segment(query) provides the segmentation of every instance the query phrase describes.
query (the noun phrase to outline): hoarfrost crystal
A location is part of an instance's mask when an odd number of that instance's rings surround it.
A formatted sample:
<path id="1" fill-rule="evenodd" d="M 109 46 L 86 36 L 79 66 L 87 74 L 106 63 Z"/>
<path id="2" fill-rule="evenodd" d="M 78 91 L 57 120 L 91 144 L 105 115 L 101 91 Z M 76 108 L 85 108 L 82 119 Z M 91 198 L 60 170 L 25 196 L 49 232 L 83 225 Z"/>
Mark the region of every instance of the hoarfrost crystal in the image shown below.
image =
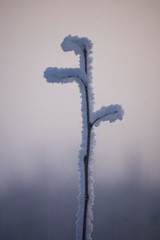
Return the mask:
<path id="1" fill-rule="evenodd" d="M 93 180 L 92 175 L 92 166 L 93 148 L 95 144 L 94 137 L 93 126 L 98 126 L 101 121 L 106 121 L 113 122 L 117 120 L 117 119 L 122 120 L 124 112 L 121 106 L 117 104 L 115 105 L 111 105 L 107 107 L 103 107 L 95 112 L 93 112 L 94 96 L 92 90 L 92 72 L 91 74 L 92 66 L 91 67 L 92 59 L 91 55 L 92 51 L 92 42 L 88 39 L 84 37 L 80 38 L 76 36 L 70 36 L 65 37 L 61 45 L 62 49 L 67 52 L 68 51 L 74 51 L 76 55 L 80 55 L 79 68 L 60 68 L 50 67 L 45 70 L 44 75 L 48 83 L 62 83 L 62 84 L 71 82 L 76 81 L 80 89 L 81 99 L 82 126 L 82 142 L 81 147 L 79 153 L 79 163 L 78 163 L 80 174 L 80 184 L 79 205 L 77 214 L 76 231 L 76 240 L 93 240 L 91 235 L 93 230 L 93 214 L 92 209 L 94 202 Z"/>

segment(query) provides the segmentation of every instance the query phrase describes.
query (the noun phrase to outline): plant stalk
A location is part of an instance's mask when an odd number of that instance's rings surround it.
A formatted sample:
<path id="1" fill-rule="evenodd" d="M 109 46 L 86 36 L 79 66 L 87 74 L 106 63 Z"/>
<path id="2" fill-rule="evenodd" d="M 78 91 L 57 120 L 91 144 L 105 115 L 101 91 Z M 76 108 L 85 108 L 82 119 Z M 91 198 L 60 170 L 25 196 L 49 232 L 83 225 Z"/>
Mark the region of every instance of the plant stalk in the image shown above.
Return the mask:
<path id="1" fill-rule="evenodd" d="M 90 118 L 89 103 L 88 85 L 85 85 L 84 88 L 85 88 L 86 106 L 87 124 L 87 138 L 86 155 L 84 157 L 84 170 L 85 176 L 84 174 L 85 180 L 85 188 L 84 205 L 83 222 L 82 239 L 83 240 L 87 240 L 86 237 L 86 230 L 87 222 L 88 204 L 89 199 L 88 182 L 88 177 L 89 160 L 90 150 L 90 146 L 91 130 L 92 126 L 90 122 Z M 84 55 L 85 67 L 85 72 L 87 75 L 87 52 L 85 48 L 83 50 Z"/>

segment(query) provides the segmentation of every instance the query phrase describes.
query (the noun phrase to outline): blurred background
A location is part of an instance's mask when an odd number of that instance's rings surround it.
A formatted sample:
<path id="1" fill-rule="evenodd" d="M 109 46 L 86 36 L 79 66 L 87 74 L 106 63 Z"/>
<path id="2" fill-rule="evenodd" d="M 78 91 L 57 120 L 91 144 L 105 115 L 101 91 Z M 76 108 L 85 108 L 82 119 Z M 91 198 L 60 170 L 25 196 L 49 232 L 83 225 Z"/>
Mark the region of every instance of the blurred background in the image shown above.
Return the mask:
<path id="1" fill-rule="evenodd" d="M 79 90 L 75 82 L 65 85 L 47 84 L 43 76 L 44 70 L 48 67 L 79 67 L 79 58 L 72 52 L 64 53 L 59 45 L 68 34 L 91 38 L 93 45 L 93 87 L 95 95 L 95 110 L 111 104 L 121 104 L 125 111 L 124 119 L 111 124 L 103 123 L 95 129 L 96 139 L 93 168 L 95 195 L 93 240 L 160 240 L 160 118 L 159 107 L 160 71 L 159 67 L 160 57 L 160 32 L 159 28 L 160 20 L 160 0 L 86 0 L 79 1 L 67 0 L 0 0 L 0 22 L 1 36 L 0 53 L 0 189 L 0 240 L 75 240 L 75 226 L 77 207 L 77 198 L 79 190 L 78 153 L 80 147 L 82 122 L 80 110 L 81 106 Z"/>

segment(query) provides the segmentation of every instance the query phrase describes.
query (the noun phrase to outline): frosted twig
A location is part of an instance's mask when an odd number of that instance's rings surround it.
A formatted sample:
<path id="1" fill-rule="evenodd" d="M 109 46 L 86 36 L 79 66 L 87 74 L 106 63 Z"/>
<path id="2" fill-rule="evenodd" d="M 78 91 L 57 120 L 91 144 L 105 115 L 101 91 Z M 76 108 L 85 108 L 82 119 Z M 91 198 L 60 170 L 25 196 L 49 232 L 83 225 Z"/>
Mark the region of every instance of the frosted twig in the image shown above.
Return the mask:
<path id="1" fill-rule="evenodd" d="M 79 206 L 77 215 L 76 230 L 76 240 L 92 240 L 92 236 L 93 224 L 92 225 L 93 217 L 92 209 L 94 202 L 94 196 L 92 176 L 91 162 L 93 150 L 94 135 L 93 130 L 93 126 L 98 126 L 101 121 L 106 121 L 113 122 L 117 120 L 117 119 L 122 120 L 124 112 L 121 106 L 117 104 L 115 105 L 111 105 L 107 107 L 103 107 L 95 112 L 93 112 L 93 108 L 94 98 L 92 90 L 92 79 L 91 68 L 92 59 L 91 54 L 92 44 L 90 40 L 86 38 L 81 38 L 74 36 L 68 35 L 64 40 L 61 45 L 62 49 L 65 51 L 74 51 L 76 55 L 80 55 L 80 68 L 56 68 L 50 67 L 45 70 L 44 75 L 48 82 L 53 83 L 66 83 L 75 81 L 79 84 L 81 95 L 82 101 L 82 105 L 81 109 L 83 122 L 82 131 L 82 141 L 81 148 L 79 154 L 80 187 L 79 202 Z"/>

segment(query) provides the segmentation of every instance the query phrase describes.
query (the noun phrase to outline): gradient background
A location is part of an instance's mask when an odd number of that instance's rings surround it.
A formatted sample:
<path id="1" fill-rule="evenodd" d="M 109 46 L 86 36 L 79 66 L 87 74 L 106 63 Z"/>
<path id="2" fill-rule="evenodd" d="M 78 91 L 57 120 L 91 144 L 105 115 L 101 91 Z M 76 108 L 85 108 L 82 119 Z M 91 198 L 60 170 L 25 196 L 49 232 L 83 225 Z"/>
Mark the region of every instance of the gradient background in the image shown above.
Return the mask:
<path id="1" fill-rule="evenodd" d="M 95 129 L 96 137 L 96 146 L 94 152 L 95 161 L 93 165 L 95 184 L 94 229 L 93 240 L 160 240 L 160 111 L 159 106 L 160 96 L 159 92 L 160 88 L 160 0 L 95 0 L 90 1 L 40 0 L 0 0 L 0 25 L 1 33 L 0 56 L 0 213 L 0 240 L 74 240 L 79 176 L 77 168 L 78 154 L 81 138 L 81 130 L 80 95 L 76 83 L 64 85 L 52 84 L 47 84 L 42 74 L 46 67 L 78 67 L 78 57 L 71 52 L 65 54 L 59 45 L 68 34 L 88 37 L 94 43 L 93 52 L 93 85 L 95 96 L 95 111 L 104 105 L 121 104 L 125 111 L 124 120 L 112 124 L 104 123 Z"/>

